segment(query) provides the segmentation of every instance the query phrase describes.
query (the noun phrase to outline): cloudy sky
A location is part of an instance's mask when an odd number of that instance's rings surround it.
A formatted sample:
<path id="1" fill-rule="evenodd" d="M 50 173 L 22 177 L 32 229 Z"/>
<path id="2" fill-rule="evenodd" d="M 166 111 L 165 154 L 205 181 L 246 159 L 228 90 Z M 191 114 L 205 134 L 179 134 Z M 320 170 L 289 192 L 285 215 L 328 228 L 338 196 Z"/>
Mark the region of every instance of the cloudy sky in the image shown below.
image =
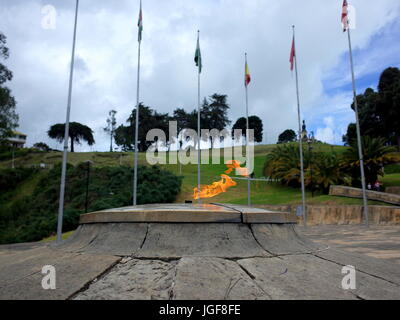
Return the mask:
<path id="1" fill-rule="evenodd" d="M 288 68 L 292 36 L 292 24 L 296 25 L 297 49 L 302 113 L 309 131 L 314 131 L 319 140 L 339 144 L 348 124 L 355 119 L 349 106 L 352 99 L 347 37 L 341 30 L 340 19 L 342 0 L 167 0 L 143 0 L 144 26 L 142 48 L 142 62 L 141 101 L 161 112 L 172 112 L 177 106 L 192 111 L 197 104 L 197 75 L 193 59 L 196 44 L 197 30 L 201 29 L 201 47 L 203 59 L 202 97 L 216 93 L 227 94 L 231 108 L 229 116 L 234 121 L 245 113 L 244 70 L 244 53 L 247 52 L 252 81 L 249 87 L 249 114 L 258 116 L 264 121 L 264 143 L 275 143 L 280 132 L 288 128 L 297 129 L 295 79 Z M 17 110 L 20 116 L 20 130 L 28 134 L 28 146 L 43 140 L 55 149 L 61 146 L 47 138 L 46 132 L 52 124 L 65 122 L 75 0 L 0 0 L 0 31 L 7 36 L 10 57 L 5 63 L 14 73 L 14 79 L 9 85 L 18 103 Z M 125 122 L 136 101 L 137 44 L 137 20 L 140 0 L 80 0 L 75 70 L 71 119 L 90 126 L 95 132 L 96 146 L 81 145 L 77 151 L 102 151 L 108 149 L 109 141 L 102 129 L 105 125 L 108 111 L 114 109 L 118 111 L 117 118 L 119 124 Z M 399 53 L 400 45 L 400 0 L 351 0 L 350 4 L 355 8 L 355 28 L 352 32 L 358 93 L 369 87 L 376 87 L 381 71 L 388 66 L 400 67 Z M 56 10 L 54 29 L 49 27 L 49 4 Z"/>

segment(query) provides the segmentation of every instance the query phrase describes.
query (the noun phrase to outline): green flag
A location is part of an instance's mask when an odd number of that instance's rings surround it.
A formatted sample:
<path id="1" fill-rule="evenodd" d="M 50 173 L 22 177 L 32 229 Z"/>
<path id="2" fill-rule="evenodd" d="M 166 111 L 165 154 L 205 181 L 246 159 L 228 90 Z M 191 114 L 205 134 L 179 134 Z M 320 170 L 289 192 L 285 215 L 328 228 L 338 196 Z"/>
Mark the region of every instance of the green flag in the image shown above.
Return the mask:
<path id="1" fill-rule="evenodd" d="M 195 53 L 195 57 L 194 60 L 199 70 L 199 73 L 201 73 L 202 69 L 202 60 L 199 41 L 199 37 L 198 35 L 196 51 Z"/>

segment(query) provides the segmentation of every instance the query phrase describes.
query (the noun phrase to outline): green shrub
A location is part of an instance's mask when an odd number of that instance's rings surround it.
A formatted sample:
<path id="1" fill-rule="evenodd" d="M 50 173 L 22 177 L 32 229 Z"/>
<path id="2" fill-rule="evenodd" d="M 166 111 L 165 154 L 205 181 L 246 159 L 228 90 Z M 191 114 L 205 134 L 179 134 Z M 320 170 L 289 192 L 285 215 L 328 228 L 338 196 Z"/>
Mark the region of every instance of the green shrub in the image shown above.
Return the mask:
<path id="1" fill-rule="evenodd" d="M 20 149 L 14 149 L 14 158 L 23 157 L 27 156 L 28 154 L 43 153 L 43 151 L 41 151 L 35 148 L 24 148 Z M 2 147 L 0 153 L 0 161 L 12 160 L 13 156 L 13 152 L 12 147 Z"/>
<path id="2" fill-rule="evenodd" d="M 59 198 L 61 165 L 59 164 L 42 176 L 31 196 L 16 201 L 8 208 L 0 208 L 0 243 L 36 241 L 55 233 L 56 227 Z M 133 169 L 126 167 L 90 167 L 90 173 L 88 199 L 88 212 L 132 205 L 132 193 Z M 138 166 L 138 204 L 174 202 L 180 191 L 182 179 L 169 172 L 155 166 Z M 65 204 L 63 224 L 63 232 L 73 230 L 78 226 L 80 215 L 85 212 L 86 192 L 86 185 L 88 169 L 87 164 L 80 164 L 75 167 L 68 164 L 65 194 Z"/>
<path id="3" fill-rule="evenodd" d="M 1 169 L 0 172 L 0 193 L 2 193 L 7 192 L 12 190 L 19 184 L 25 180 L 31 177 L 34 172 L 36 172 L 36 170 L 35 169 L 27 168 L 16 168 L 14 169 Z"/>
<path id="4" fill-rule="evenodd" d="M 76 210 L 72 209 L 69 209 L 64 211 L 63 228 L 70 231 L 76 229 L 79 223 L 79 219 L 80 215 L 84 212 Z"/>
<path id="5" fill-rule="evenodd" d="M 22 216 L 30 210 L 30 197 L 24 197 L 24 198 L 16 200 L 11 206 L 9 210 L 11 219 L 16 220 L 21 216 Z"/>
<path id="6" fill-rule="evenodd" d="M 313 189 L 317 186 L 321 190 L 327 194 L 330 186 L 335 184 L 346 185 L 351 185 L 355 187 L 360 187 L 360 165 L 358 147 L 354 143 L 341 154 L 337 154 L 334 152 L 329 153 L 321 151 L 313 151 L 312 153 L 304 148 L 303 152 L 304 160 L 304 181 L 306 187 Z M 294 143 L 286 145 L 279 145 L 266 156 L 266 160 L 263 172 L 264 176 L 278 180 L 283 184 L 297 188 L 301 186 L 301 174 L 298 144 Z M 380 138 L 374 138 L 366 136 L 363 139 L 364 158 L 366 182 L 374 183 L 378 177 L 383 175 L 383 167 L 387 168 L 384 173 L 394 173 L 399 168 L 400 154 L 394 153 L 394 149 L 386 145 L 385 141 Z"/>

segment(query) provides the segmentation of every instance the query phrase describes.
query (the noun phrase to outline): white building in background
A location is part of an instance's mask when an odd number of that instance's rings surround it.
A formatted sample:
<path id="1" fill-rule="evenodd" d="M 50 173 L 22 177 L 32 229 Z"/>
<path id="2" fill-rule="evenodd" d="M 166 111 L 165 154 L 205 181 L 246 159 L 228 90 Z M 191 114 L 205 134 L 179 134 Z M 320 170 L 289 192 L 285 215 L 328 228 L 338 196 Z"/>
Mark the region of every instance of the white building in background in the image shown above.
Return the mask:
<path id="1" fill-rule="evenodd" d="M 23 148 L 25 144 L 27 139 L 27 135 L 18 131 L 13 131 L 13 136 L 12 136 L 6 139 L 11 147 L 12 146 L 16 148 Z"/>

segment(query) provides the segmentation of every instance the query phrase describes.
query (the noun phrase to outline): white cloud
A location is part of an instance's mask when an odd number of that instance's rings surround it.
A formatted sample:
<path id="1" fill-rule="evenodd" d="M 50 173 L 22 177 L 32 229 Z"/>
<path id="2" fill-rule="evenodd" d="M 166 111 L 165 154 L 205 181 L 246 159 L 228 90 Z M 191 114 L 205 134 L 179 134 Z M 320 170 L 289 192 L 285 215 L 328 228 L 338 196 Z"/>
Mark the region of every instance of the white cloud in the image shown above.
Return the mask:
<path id="1" fill-rule="evenodd" d="M 351 95 L 340 92 L 333 96 L 324 91 L 323 80 L 332 75 L 332 81 L 348 81 L 348 70 L 338 64 L 347 49 L 347 39 L 340 29 L 341 1 L 256 0 L 252 1 L 222 0 L 217 1 L 173 0 L 168 1 L 144 0 L 143 4 L 144 24 L 142 59 L 141 101 L 161 112 L 172 112 L 175 107 L 183 107 L 190 111 L 196 107 L 197 87 L 196 71 L 193 60 L 197 29 L 201 29 L 201 46 L 204 63 L 202 78 L 202 97 L 216 92 L 228 94 L 231 106 L 230 117 L 233 121 L 244 115 L 244 52 L 248 52 L 250 70 L 253 80 L 249 88 L 250 113 L 260 116 L 264 123 L 266 142 L 275 143 L 279 133 L 288 128 L 297 128 L 295 84 L 289 70 L 289 56 L 291 41 L 291 25 L 296 24 L 302 113 L 313 123 L 318 124 L 328 117 L 333 117 L 335 125 L 340 133 L 353 118 L 349 106 Z M 16 76 L 10 85 L 18 102 L 21 130 L 29 134 L 30 143 L 41 141 L 50 142 L 45 133 L 52 124 L 65 121 L 69 62 L 72 38 L 74 1 L 2 0 L 0 14 L 0 29 L 7 35 L 11 56 L 7 63 Z M 77 48 L 77 69 L 74 80 L 71 120 L 87 124 L 95 130 L 96 145 L 91 148 L 84 145 L 77 150 L 107 150 L 108 140 L 102 131 L 108 111 L 112 108 L 116 110 L 119 123 L 123 123 L 135 104 L 136 96 L 137 30 L 138 1 L 81 0 L 78 25 Z M 352 4 L 357 8 L 357 28 L 353 33 L 354 48 L 364 50 L 373 35 L 399 16 L 399 0 L 354 0 Z M 41 29 L 41 6 L 52 3 L 58 11 L 56 31 Z M 375 48 L 370 57 L 368 51 L 357 70 L 367 70 L 369 61 L 378 61 L 379 53 L 390 59 L 397 51 L 397 42 L 382 48 Z M 324 135 L 321 130 L 334 128 L 312 125 L 320 128 L 321 135 L 331 138 L 328 131 Z"/>
<path id="2" fill-rule="evenodd" d="M 316 132 L 315 137 L 317 140 L 331 144 L 340 144 L 342 140 L 342 137 L 345 132 L 342 127 L 341 129 L 336 126 L 335 121 L 333 117 L 326 117 L 323 119 L 324 127 L 319 127 Z"/>

